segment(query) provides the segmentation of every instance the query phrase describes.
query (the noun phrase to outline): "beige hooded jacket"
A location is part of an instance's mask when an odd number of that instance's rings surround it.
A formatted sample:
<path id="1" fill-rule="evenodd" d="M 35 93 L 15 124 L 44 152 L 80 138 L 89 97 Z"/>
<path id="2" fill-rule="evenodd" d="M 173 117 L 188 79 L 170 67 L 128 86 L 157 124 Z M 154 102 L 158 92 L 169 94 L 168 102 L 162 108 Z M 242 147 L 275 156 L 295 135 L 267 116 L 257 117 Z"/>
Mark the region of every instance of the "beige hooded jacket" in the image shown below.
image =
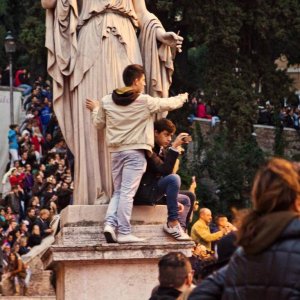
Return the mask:
<path id="1" fill-rule="evenodd" d="M 156 113 L 171 111 L 181 107 L 187 101 L 187 94 L 181 94 L 174 97 L 166 98 L 156 98 L 143 94 L 139 95 L 136 100 L 127 106 L 117 105 L 112 99 L 112 95 L 110 94 L 102 98 L 99 108 L 95 108 L 92 113 L 92 121 L 97 128 L 106 128 L 106 140 L 110 152 L 115 152 L 134 149 L 144 149 L 152 152 L 152 148 L 154 147 L 154 136 L 153 115 Z"/>

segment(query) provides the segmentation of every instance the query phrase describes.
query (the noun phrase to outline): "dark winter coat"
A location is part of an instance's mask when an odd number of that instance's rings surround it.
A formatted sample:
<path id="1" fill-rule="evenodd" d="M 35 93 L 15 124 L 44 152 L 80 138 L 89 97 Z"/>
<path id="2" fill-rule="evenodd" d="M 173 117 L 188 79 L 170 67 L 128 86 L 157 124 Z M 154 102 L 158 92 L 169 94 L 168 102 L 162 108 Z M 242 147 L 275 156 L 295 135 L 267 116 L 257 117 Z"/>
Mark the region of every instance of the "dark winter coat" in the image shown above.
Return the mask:
<path id="1" fill-rule="evenodd" d="M 151 157 L 146 156 L 147 162 L 147 167 L 145 172 L 141 180 L 138 190 L 134 199 L 134 205 L 147 204 L 148 201 L 146 201 L 145 197 L 153 198 L 153 201 L 156 202 L 162 197 L 157 197 L 157 184 L 160 178 L 168 175 L 172 173 L 174 166 L 179 155 L 179 152 L 172 149 L 173 148 L 165 149 L 161 149 L 156 143 L 151 156 Z M 148 200 L 151 202 L 151 199 Z"/>
<path id="2" fill-rule="evenodd" d="M 174 166 L 179 155 L 179 152 L 174 150 L 171 148 L 166 149 L 160 148 L 156 143 L 151 156 L 151 157 L 146 156 L 147 160 L 147 167 L 145 172 L 141 181 L 141 183 L 146 182 L 146 183 L 154 181 L 158 181 L 162 176 L 166 176 L 172 173 L 173 171 Z"/>
<path id="3" fill-rule="evenodd" d="M 192 293 L 188 299 L 191 300 L 209 300 L 213 299 L 232 300 L 275 300 L 288 299 L 292 300 L 300 299 L 300 218 L 296 218 L 290 222 L 272 245 L 260 253 L 254 255 L 246 254 L 242 247 L 238 248 L 227 266 L 205 279 Z"/>

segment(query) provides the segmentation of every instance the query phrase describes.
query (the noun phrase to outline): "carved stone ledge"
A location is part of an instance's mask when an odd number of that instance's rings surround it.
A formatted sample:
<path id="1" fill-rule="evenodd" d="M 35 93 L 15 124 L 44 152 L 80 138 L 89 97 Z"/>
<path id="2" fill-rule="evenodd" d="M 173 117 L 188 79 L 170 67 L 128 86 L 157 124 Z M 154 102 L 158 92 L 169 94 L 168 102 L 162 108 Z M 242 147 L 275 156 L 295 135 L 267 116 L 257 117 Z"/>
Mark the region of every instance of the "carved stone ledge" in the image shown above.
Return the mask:
<path id="1" fill-rule="evenodd" d="M 146 239 L 146 243 L 120 244 L 107 244 L 103 234 L 103 220 L 108 206 L 104 206 L 70 206 L 64 210 L 61 216 L 61 230 L 54 243 L 43 255 L 42 260 L 45 268 L 56 270 L 57 299 L 63 300 L 84 299 L 120 299 L 124 300 L 141 299 L 149 299 L 153 286 L 157 285 L 158 271 L 157 265 L 160 258 L 171 251 L 179 251 L 190 257 L 194 245 L 193 241 L 177 241 L 163 231 L 163 224 L 167 219 L 167 206 L 145 207 L 134 207 L 132 219 L 132 234 Z"/>

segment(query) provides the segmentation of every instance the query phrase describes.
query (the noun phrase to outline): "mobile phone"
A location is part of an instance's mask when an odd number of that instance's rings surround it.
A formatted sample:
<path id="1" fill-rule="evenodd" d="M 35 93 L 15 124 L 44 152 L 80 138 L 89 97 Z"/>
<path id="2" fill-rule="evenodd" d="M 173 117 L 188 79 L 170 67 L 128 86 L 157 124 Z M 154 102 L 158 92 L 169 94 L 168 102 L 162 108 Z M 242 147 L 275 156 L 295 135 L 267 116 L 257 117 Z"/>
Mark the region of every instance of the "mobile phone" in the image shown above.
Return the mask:
<path id="1" fill-rule="evenodd" d="M 183 137 L 182 140 L 184 143 L 188 143 L 192 141 L 192 139 L 191 135 L 190 135 Z"/>

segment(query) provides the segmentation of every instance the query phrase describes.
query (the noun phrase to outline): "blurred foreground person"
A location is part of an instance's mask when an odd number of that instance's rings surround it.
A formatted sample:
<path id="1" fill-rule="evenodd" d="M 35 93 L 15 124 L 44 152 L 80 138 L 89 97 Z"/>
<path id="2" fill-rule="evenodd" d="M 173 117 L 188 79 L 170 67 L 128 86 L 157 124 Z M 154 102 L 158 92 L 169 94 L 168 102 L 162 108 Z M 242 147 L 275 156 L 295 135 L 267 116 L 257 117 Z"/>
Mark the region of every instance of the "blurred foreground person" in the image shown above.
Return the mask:
<path id="1" fill-rule="evenodd" d="M 295 165 L 283 159 L 276 158 L 271 160 L 257 174 L 253 185 L 252 194 L 253 207 L 245 217 L 237 234 L 237 242 L 239 247 L 230 260 L 229 264 L 204 280 L 190 295 L 189 300 L 226 299 L 235 300 L 254 299 L 258 300 L 263 299 L 300 299 L 300 283 L 299 279 L 300 269 L 300 191 L 299 174 Z"/>
<path id="2" fill-rule="evenodd" d="M 170 252 L 162 257 L 159 262 L 159 286 L 155 287 L 152 292 L 151 298 L 148 300 L 172 300 L 185 299 L 185 294 L 189 293 L 194 286 L 192 283 L 193 279 L 193 271 L 189 260 L 183 253 L 179 252 Z"/>

